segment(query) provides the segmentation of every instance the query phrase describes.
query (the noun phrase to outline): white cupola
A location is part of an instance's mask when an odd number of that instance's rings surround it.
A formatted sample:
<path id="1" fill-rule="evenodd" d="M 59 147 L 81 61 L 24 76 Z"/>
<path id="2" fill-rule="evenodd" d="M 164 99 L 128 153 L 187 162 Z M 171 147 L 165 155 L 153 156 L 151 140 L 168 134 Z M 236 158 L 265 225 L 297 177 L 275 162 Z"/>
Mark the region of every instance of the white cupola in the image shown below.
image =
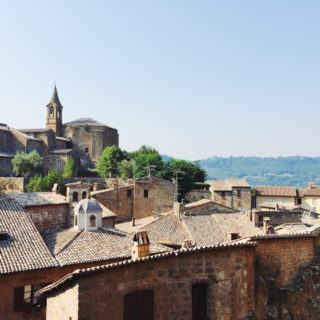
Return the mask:
<path id="1" fill-rule="evenodd" d="M 84 199 L 77 203 L 74 209 L 74 228 L 78 230 L 88 230 L 86 231 L 97 230 L 102 224 L 102 209 L 98 201 L 94 199 Z"/>

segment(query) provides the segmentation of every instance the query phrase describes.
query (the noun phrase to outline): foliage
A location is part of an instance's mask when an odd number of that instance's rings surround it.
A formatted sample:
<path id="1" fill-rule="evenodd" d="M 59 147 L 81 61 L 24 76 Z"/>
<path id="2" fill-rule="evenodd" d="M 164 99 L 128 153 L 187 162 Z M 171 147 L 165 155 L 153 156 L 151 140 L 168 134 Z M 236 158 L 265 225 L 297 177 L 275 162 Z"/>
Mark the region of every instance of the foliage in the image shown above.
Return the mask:
<path id="1" fill-rule="evenodd" d="M 115 177 L 119 176 L 119 170 L 118 165 L 123 159 L 124 161 L 124 156 L 122 150 L 118 147 L 114 145 L 115 146 L 107 147 L 105 148 L 98 162 L 97 168 L 100 176 L 105 178 L 106 177 Z"/>
<path id="2" fill-rule="evenodd" d="M 262 185 L 296 186 L 298 188 L 305 188 L 311 181 L 317 184 L 320 184 L 320 158 L 314 157 L 291 156 L 289 157 L 225 157 L 213 157 L 200 161 L 201 167 L 206 170 L 209 179 L 223 180 L 227 178 L 245 178 L 251 186 Z"/>
<path id="3" fill-rule="evenodd" d="M 120 176 L 122 179 L 133 178 L 135 165 L 136 165 L 135 161 L 133 159 L 129 160 L 129 161 L 125 159 L 126 160 L 122 160 L 119 165 L 119 172 Z"/>
<path id="4" fill-rule="evenodd" d="M 43 166 L 43 158 L 35 151 L 32 152 L 27 154 L 23 152 L 17 152 L 13 160 L 12 161 L 13 166 L 13 170 L 16 176 L 18 176 L 29 177 L 42 172 Z"/>
<path id="5" fill-rule="evenodd" d="M 75 177 L 76 175 L 76 169 L 75 164 L 72 157 L 68 155 L 66 163 L 64 167 L 64 171 L 63 176 L 64 178 L 68 178 Z"/>
<path id="6" fill-rule="evenodd" d="M 61 193 L 65 193 L 65 186 L 60 173 L 58 170 L 51 170 L 53 171 L 49 171 L 47 175 L 43 177 L 41 175 L 37 175 L 31 178 L 30 181 L 26 187 L 27 192 L 40 192 L 51 191 L 55 183 L 58 183 L 59 187 Z"/>

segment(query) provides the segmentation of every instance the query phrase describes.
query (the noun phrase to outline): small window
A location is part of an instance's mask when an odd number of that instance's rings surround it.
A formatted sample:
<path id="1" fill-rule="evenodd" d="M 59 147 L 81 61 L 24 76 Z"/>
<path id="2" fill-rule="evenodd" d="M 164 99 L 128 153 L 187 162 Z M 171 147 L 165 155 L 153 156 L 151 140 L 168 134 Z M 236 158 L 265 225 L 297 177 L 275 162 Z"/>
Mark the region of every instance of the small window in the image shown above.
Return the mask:
<path id="1" fill-rule="evenodd" d="M 77 202 L 78 200 L 78 192 L 74 191 L 76 192 L 73 192 L 73 195 L 72 200 L 73 202 Z"/>
<path id="2" fill-rule="evenodd" d="M 225 199 L 225 191 L 222 191 L 221 194 L 221 198 L 224 199 Z"/>
<path id="3" fill-rule="evenodd" d="M 144 197 L 147 198 L 148 198 L 148 190 L 144 190 Z"/>
<path id="4" fill-rule="evenodd" d="M 10 238 L 9 237 L 7 232 L 0 232 L 0 241 L 6 241 Z"/>
<path id="5" fill-rule="evenodd" d="M 90 218 L 90 227 L 95 227 L 96 225 L 96 217 L 93 215 L 91 215 Z"/>
<path id="6" fill-rule="evenodd" d="M 75 226 L 78 226 L 78 217 L 79 216 L 75 215 Z"/>
<path id="7" fill-rule="evenodd" d="M 286 204 L 287 202 L 287 200 L 285 198 L 283 201 L 283 204 Z"/>
<path id="8" fill-rule="evenodd" d="M 49 117 L 52 118 L 54 117 L 54 108 L 52 107 L 50 107 L 49 112 Z"/>
<path id="9" fill-rule="evenodd" d="M 127 191 L 127 198 L 133 197 L 132 196 L 132 191 L 133 190 L 129 189 Z"/>
<path id="10" fill-rule="evenodd" d="M 196 284 L 192 284 L 192 320 L 204 320 L 208 319 L 208 284 L 204 283 L 194 283 Z"/>
<path id="11" fill-rule="evenodd" d="M 85 147 L 85 153 L 88 153 L 89 152 L 89 148 L 87 147 Z"/>
<path id="12" fill-rule="evenodd" d="M 221 205 L 226 206 L 226 201 L 221 201 Z"/>
<path id="13" fill-rule="evenodd" d="M 300 205 L 301 205 L 302 201 L 302 199 L 300 198 L 297 199 L 297 204 Z"/>
<path id="14" fill-rule="evenodd" d="M 87 195 L 86 191 L 83 191 L 82 194 L 82 199 L 86 199 Z"/>
<path id="15" fill-rule="evenodd" d="M 63 165 L 63 164 L 62 160 L 58 159 L 60 160 L 57 160 L 57 167 L 62 167 Z"/>
<path id="16" fill-rule="evenodd" d="M 237 190 L 237 197 L 240 198 L 241 198 L 241 190 Z"/>
<path id="17" fill-rule="evenodd" d="M 231 233 L 230 236 L 231 240 L 235 240 L 239 238 L 239 234 L 237 233 Z"/>
<path id="18" fill-rule="evenodd" d="M 237 201 L 237 207 L 240 208 L 241 206 L 241 201 Z"/>

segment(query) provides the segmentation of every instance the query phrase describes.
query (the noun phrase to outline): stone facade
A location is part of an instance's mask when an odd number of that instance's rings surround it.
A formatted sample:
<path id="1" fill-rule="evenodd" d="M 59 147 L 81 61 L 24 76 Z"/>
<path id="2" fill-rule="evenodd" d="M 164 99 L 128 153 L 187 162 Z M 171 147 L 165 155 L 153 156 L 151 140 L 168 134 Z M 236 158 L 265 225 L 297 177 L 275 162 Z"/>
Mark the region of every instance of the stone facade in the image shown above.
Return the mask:
<path id="1" fill-rule="evenodd" d="M 174 194 L 174 183 L 153 177 L 147 177 L 134 180 L 133 183 L 126 186 L 119 186 L 116 180 L 113 189 L 100 190 L 96 192 L 92 192 L 91 196 L 99 201 L 117 215 L 117 221 L 127 220 L 133 218 L 141 218 L 151 216 L 153 212 L 163 212 L 171 210 L 173 208 Z"/>
<path id="2" fill-rule="evenodd" d="M 1 192 L 23 192 L 24 190 L 24 178 L 22 177 L 0 177 L 0 188 Z"/>
<path id="3" fill-rule="evenodd" d="M 25 208 L 27 212 L 31 217 L 33 222 L 40 233 L 48 232 L 52 230 L 63 229 L 68 227 L 69 204 L 60 204 L 56 205 L 34 206 Z"/>
<path id="4" fill-rule="evenodd" d="M 212 199 L 212 196 L 210 191 L 206 190 L 193 190 L 185 194 L 185 200 L 188 202 L 194 202 L 203 199 Z"/>

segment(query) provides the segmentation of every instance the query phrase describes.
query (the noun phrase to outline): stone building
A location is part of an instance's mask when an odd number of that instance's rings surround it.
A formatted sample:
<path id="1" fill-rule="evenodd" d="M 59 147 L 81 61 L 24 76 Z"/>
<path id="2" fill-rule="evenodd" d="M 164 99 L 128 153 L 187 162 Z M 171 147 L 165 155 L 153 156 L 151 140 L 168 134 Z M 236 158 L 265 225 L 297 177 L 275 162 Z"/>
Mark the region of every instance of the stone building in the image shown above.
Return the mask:
<path id="1" fill-rule="evenodd" d="M 150 216 L 155 212 L 163 212 L 171 210 L 173 207 L 175 188 L 172 182 L 150 176 L 147 177 L 139 178 L 124 186 L 119 186 L 117 181 L 115 178 L 113 188 L 91 192 L 91 196 L 96 199 L 105 206 L 117 215 L 117 221 L 127 220 L 133 218 L 137 219 Z"/>
<path id="2" fill-rule="evenodd" d="M 90 118 L 83 118 L 63 124 L 63 107 L 60 101 L 56 87 L 54 87 L 52 96 L 46 107 L 46 128 L 36 129 L 22 129 L 18 130 L 10 127 L 4 124 L 0 124 L 0 175 L 12 175 L 12 166 L 11 161 L 17 151 L 21 151 L 28 153 L 34 150 L 38 152 L 44 159 L 44 166 L 46 171 L 56 169 L 62 172 L 68 155 L 72 157 L 78 166 L 82 158 L 89 159 L 95 163 L 101 155 L 105 147 L 119 144 L 119 136 L 117 130 L 94 120 Z"/>
<path id="3" fill-rule="evenodd" d="M 210 319 L 221 320 L 306 319 L 314 320 L 319 319 L 320 278 L 319 273 L 320 260 L 316 253 L 319 248 L 319 236 L 313 233 L 290 235 L 263 235 L 250 237 L 244 242 L 235 241 L 223 245 L 205 246 L 198 248 L 187 248 L 157 255 L 94 268 L 78 270 L 64 277 L 57 282 L 39 291 L 39 293 L 47 297 L 47 319 L 105 319 L 107 314 L 110 320 L 124 319 L 129 320 L 177 319 L 182 320 Z"/>
<path id="4" fill-rule="evenodd" d="M 245 179 L 227 179 L 224 181 L 214 180 L 206 181 L 206 183 L 210 185 L 210 190 L 212 194 L 212 200 L 226 206 L 228 206 L 241 211 L 246 211 L 251 209 L 251 188 Z"/>

